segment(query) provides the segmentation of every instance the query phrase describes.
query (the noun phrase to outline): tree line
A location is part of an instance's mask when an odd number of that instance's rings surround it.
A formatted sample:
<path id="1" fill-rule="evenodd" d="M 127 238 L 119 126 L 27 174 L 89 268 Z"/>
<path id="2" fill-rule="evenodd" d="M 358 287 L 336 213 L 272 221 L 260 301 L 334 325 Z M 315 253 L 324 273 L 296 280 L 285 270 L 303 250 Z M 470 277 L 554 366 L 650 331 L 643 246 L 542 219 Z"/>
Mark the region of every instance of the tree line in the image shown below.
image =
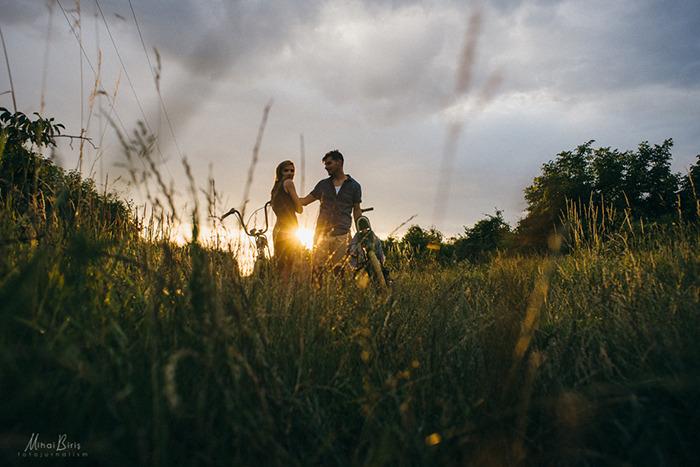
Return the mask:
<path id="1" fill-rule="evenodd" d="M 525 190 L 526 214 L 513 229 L 503 218 L 503 211 L 499 210 L 476 223 L 472 228 L 464 227 L 464 232 L 447 240 L 436 228 L 424 229 L 417 225 L 412 225 L 401 239 L 389 238 L 386 242 L 390 255 L 400 253 L 424 261 L 446 262 L 463 260 L 480 261 L 488 258 L 496 252 L 531 252 L 546 249 L 548 240 L 554 232 L 565 232 L 567 222 L 572 214 L 583 212 L 600 220 L 607 216 L 611 225 L 621 225 L 623 221 L 666 225 L 695 224 L 700 218 L 700 204 L 696 187 L 700 181 L 700 158 L 684 173 L 673 173 L 671 169 L 673 139 L 667 139 L 661 145 L 642 142 L 636 150 L 622 151 L 608 147 L 593 148 L 593 140 L 579 146 L 575 150 L 562 152 L 542 166 L 541 172 Z"/>

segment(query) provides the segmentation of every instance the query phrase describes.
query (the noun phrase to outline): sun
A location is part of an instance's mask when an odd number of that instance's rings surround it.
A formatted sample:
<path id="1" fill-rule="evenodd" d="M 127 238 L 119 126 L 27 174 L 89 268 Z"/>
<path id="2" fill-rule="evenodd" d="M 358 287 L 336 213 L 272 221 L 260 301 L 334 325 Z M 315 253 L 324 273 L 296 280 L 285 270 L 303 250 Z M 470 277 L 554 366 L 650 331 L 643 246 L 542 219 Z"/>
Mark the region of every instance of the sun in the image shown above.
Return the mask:
<path id="1" fill-rule="evenodd" d="M 298 238 L 303 246 L 307 249 L 313 249 L 313 242 L 314 234 L 313 230 L 306 228 L 299 228 L 296 233 L 297 238 Z"/>

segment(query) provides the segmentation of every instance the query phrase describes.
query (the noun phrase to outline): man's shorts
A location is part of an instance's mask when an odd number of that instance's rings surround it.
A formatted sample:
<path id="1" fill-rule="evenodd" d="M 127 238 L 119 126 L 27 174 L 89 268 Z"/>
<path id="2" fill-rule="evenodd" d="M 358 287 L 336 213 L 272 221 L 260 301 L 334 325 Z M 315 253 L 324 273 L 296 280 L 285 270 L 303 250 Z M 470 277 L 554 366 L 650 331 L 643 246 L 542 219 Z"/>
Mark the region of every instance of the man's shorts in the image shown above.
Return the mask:
<path id="1" fill-rule="evenodd" d="M 324 235 L 319 237 L 315 243 L 312 255 L 312 264 L 314 268 L 329 268 L 343 265 L 347 255 L 348 247 L 350 238 L 349 234 L 336 236 Z"/>

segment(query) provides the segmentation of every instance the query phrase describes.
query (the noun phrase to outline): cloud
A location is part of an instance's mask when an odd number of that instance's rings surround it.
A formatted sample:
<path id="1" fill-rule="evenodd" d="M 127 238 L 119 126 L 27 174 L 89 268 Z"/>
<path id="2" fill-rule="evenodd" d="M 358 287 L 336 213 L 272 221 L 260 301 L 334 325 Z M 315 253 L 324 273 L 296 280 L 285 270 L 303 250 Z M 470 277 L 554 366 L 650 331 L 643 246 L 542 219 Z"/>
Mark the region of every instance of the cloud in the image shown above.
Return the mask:
<path id="1" fill-rule="evenodd" d="M 148 25 L 146 37 L 165 57 L 179 63 L 192 74 L 207 79 L 225 79 L 233 66 L 239 73 L 245 70 L 255 72 L 250 66 L 262 64 L 265 56 L 278 50 L 287 42 L 290 34 L 298 25 L 311 21 L 315 14 L 315 8 L 308 2 L 260 2 L 213 0 L 205 3 L 188 0 L 170 1 L 135 5 L 136 16 L 142 23 Z"/>
<path id="2" fill-rule="evenodd" d="M 369 8 L 356 2 L 331 2 L 324 8 L 315 27 L 297 33 L 292 40 L 291 52 L 277 65 L 294 69 L 297 77 L 306 80 L 306 85 L 320 90 L 325 99 L 339 107 L 350 106 L 361 112 L 361 118 L 370 118 L 377 123 L 390 124 L 398 120 L 434 113 L 440 107 L 452 88 L 457 49 L 453 44 L 454 38 L 461 38 L 464 23 L 451 11 L 434 11 L 415 5 L 395 9 Z"/>
<path id="3" fill-rule="evenodd" d="M 3 13 L 0 22 L 4 24 L 31 25 L 35 23 L 37 16 L 46 11 L 47 7 L 45 3 L 35 0 L 31 0 L 18 2 L 15 0 L 0 0 L 0 9 Z"/>
<path id="4" fill-rule="evenodd" d="M 330 2 L 208 2 L 204 9 L 199 2 L 179 1 L 151 4 L 135 4 L 135 11 L 148 44 L 157 48 L 166 62 L 190 75 L 182 80 L 199 80 L 203 89 L 220 81 L 235 82 L 237 86 L 250 86 L 265 82 L 268 78 L 289 80 L 292 88 L 315 90 L 332 105 L 353 107 L 372 118 L 389 123 L 396 119 L 431 113 L 440 107 L 451 89 L 456 59 L 461 42 L 468 8 L 454 5 L 447 9 L 423 5 L 419 2 L 362 2 L 350 0 L 334 0 Z M 125 11 L 111 10 L 109 17 L 127 15 Z"/>
<path id="5" fill-rule="evenodd" d="M 564 1 L 545 3 L 533 2 L 521 3 L 493 17 L 485 46 L 493 50 L 493 64 L 506 70 L 508 77 L 506 90 L 511 89 L 521 91 L 546 88 L 569 99 L 587 99 L 591 94 L 610 93 L 629 88 L 664 82 L 679 86 L 697 87 L 700 58 L 700 32 L 689 25 L 700 23 L 700 8 L 687 2 L 664 3 L 631 1 L 609 2 L 582 2 Z"/>

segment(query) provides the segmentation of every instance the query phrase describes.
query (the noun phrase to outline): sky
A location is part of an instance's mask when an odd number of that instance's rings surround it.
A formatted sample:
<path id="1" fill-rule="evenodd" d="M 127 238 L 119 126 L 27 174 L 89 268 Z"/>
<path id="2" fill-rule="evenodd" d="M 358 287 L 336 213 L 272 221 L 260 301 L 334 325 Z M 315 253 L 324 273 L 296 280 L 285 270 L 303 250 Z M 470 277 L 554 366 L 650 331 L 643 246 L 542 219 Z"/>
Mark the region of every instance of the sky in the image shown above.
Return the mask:
<path id="1" fill-rule="evenodd" d="M 321 162 L 324 153 L 337 148 L 345 155 L 345 171 L 362 184 L 363 206 L 375 208 L 368 216 L 379 234 L 401 236 L 411 224 L 436 228 L 449 238 L 499 210 L 513 228 L 525 213 L 524 191 L 546 162 L 593 139 L 596 147 L 633 150 L 644 140 L 654 145 L 673 138 L 673 171 L 684 172 L 700 152 L 700 3 L 695 0 L 500 0 L 482 3 L 458 0 L 295 0 L 270 2 L 251 0 L 0 0 L 0 25 L 7 58 L 0 67 L 0 106 L 30 114 L 37 112 L 65 125 L 67 135 L 80 135 L 83 128 L 93 144 L 80 145 L 79 140 L 61 139 L 51 157 L 67 169 L 77 168 L 138 205 L 159 195 L 156 182 L 131 178 L 145 163 L 127 159 L 116 134 L 132 135 L 141 125 L 158 139 L 152 157 L 168 189 L 173 188 L 177 214 L 185 223 L 197 199 L 203 216 L 207 210 L 206 192 L 215 185 L 217 214 L 245 205 L 248 213 L 268 201 L 276 164 L 288 158 L 297 163 L 296 188 L 304 196 L 326 175 Z M 301 224 L 313 228 L 319 203 L 313 203 L 300 218 Z M 189 181 L 183 159 L 187 161 L 193 183 Z"/>

